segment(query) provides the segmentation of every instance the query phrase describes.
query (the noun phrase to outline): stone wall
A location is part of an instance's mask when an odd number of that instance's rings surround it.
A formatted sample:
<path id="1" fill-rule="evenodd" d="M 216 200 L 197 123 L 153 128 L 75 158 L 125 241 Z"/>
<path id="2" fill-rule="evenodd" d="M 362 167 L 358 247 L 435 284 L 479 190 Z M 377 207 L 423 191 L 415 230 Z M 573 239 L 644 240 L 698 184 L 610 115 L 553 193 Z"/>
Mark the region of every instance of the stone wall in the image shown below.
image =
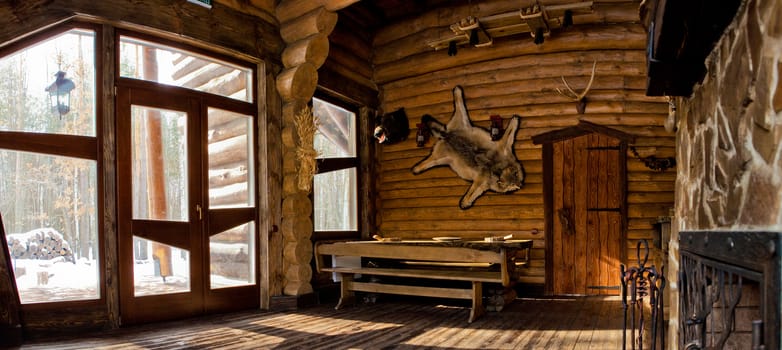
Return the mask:
<path id="1" fill-rule="evenodd" d="M 690 98 L 676 98 L 677 153 L 678 171 L 676 186 L 676 211 L 670 245 L 669 277 L 671 290 L 671 315 L 669 344 L 677 344 L 678 317 L 677 312 L 678 232 L 685 230 L 782 229 L 782 112 L 782 83 L 779 79 L 782 62 L 782 3 L 774 0 L 747 0 L 741 7 L 733 22 L 728 27 L 706 62 L 707 74 Z"/>

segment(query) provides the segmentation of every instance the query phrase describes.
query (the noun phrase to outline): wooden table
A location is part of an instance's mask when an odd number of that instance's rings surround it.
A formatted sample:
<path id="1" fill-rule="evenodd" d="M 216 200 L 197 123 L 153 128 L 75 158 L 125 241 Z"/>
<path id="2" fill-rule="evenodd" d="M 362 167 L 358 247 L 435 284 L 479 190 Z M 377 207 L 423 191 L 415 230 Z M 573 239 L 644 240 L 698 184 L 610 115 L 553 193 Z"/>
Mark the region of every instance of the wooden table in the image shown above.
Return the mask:
<path id="1" fill-rule="evenodd" d="M 317 272 L 336 272 L 342 277 L 341 296 L 337 309 L 354 300 L 354 291 L 467 299 L 473 300 L 469 322 L 473 321 L 484 312 L 482 301 L 482 282 L 497 283 L 510 288 L 518 279 L 518 268 L 525 266 L 529 260 L 529 252 L 532 245 L 532 240 L 512 240 L 497 242 L 467 241 L 402 240 L 400 241 L 370 241 L 320 242 L 315 245 L 315 253 Z M 365 282 L 354 281 L 354 274 L 472 282 L 472 288 L 450 288 L 421 286 L 401 283 Z M 394 262 L 391 267 L 347 266 L 327 266 L 325 258 L 329 256 L 349 256 L 366 258 L 387 259 Z"/>

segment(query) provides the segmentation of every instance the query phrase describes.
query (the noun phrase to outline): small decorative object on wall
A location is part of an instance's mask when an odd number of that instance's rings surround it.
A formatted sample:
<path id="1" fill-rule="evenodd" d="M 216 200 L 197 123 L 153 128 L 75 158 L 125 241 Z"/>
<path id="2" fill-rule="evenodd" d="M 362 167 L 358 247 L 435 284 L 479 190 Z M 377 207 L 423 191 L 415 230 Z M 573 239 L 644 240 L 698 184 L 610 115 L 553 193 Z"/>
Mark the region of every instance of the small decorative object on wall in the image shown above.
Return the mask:
<path id="1" fill-rule="evenodd" d="M 503 121 L 500 115 L 493 115 L 489 117 L 491 121 L 490 130 L 491 139 L 494 141 L 499 140 L 503 132 Z"/>
<path id="2" fill-rule="evenodd" d="M 393 144 L 407 139 L 409 132 L 410 132 L 408 119 L 403 107 L 393 112 L 385 114 L 376 118 L 376 126 L 374 130 L 374 136 L 380 144 Z"/>
<path id="3" fill-rule="evenodd" d="M 489 131 L 483 128 L 472 126 L 464 101 L 462 88 L 458 86 L 453 89 L 454 101 L 454 113 L 446 126 L 427 114 L 422 117 L 422 122 L 437 139 L 430 154 L 412 168 L 412 172 L 417 175 L 433 167 L 447 165 L 461 178 L 473 182 L 459 202 L 460 209 L 469 209 L 476 199 L 489 190 L 501 193 L 516 191 L 523 186 L 525 174 L 522 164 L 515 157 L 513 146 L 521 117 L 514 115 L 499 141 L 492 141 Z"/>
<path id="4" fill-rule="evenodd" d="M 662 172 L 668 169 L 676 166 L 676 160 L 674 157 L 660 158 L 653 156 L 641 157 L 637 151 L 635 147 L 631 146 L 630 148 L 632 152 L 635 157 L 643 162 L 647 168 L 655 171 Z"/>
<path id="5" fill-rule="evenodd" d="M 298 189 L 307 192 L 311 191 L 313 178 L 317 171 L 317 164 L 316 160 L 318 153 L 314 148 L 314 136 L 318 129 L 318 118 L 313 116 L 312 109 L 308 106 L 303 108 L 295 115 L 294 122 L 300 144 L 296 147 L 296 157 L 300 165 L 298 171 Z"/>
<path id="6" fill-rule="evenodd" d="M 417 127 L 416 140 L 417 147 L 423 147 L 428 140 L 429 138 L 429 131 L 423 123 L 417 123 L 416 126 Z"/>
<path id="7" fill-rule="evenodd" d="M 584 115 L 587 101 L 585 96 L 589 91 L 594 80 L 596 69 L 596 61 L 594 61 L 592 69 L 590 79 L 584 91 L 580 93 L 576 93 L 573 88 L 569 85 L 563 75 L 561 78 L 567 90 L 568 91 L 564 91 L 558 88 L 556 90 L 557 92 L 566 97 L 573 99 L 576 103 L 577 112 Z"/>
<path id="8" fill-rule="evenodd" d="M 425 43 L 436 50 L 447 48 L 449 57 L 456 55 L 458 46 L 469 45 L 478 48 L 491 46 L 495 38 L 509 36 L 524 33 L 530 33 L 535 44 L 543 44 L 544 38 L 551 35 L 552 30 L 569 27 L 574 24 L 574 15 L 586 15 L 593 12 L 593 1 L 584 1 L 569 4 L 549 5 L 535 5 L 508 12 L 482 17 L 468 16 L 449 26 L 454 35 L 429 41 Z"/>

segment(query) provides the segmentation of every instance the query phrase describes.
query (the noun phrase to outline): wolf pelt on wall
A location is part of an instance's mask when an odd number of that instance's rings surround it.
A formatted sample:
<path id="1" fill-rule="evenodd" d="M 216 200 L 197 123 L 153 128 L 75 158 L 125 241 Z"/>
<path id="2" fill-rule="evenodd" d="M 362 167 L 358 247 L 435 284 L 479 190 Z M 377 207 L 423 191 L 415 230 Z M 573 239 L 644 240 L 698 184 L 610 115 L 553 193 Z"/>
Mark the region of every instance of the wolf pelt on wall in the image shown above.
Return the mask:
<path id="1" fill-rule="evenodd" d="M 410 131 L 407 115 L 403 108 L 396 110 L 396 111 L 379 116 L 376 119 L 376 127 L 374 131 L 374 136 L 380 144 L 391 144 L 406 140 Z"/>
<path id="2" fill-rule="evenodd" d="M 412 172 L 417 175 L 433 167 L 447 165 L 461 178 L 473 182 L 458 204 L 462 210 L 470 208 L 478 197 L 488 190 L 501 193 L 516 191 L 524 185 L 525 172 L 522 165 L 515 157 L 513 146 L 521 117 L 514 115 L 500 140 L 492 141 L 489 131 L 472 125 L 464 102 L 463 91 L 459 85 L 453 89 L 454 103 L 454 113 L 446 126 L 427 114 L 422 117 L 422 123 L 426 125 L 437 140 L 429 156 L 420 161 L 412 168 Z"/>

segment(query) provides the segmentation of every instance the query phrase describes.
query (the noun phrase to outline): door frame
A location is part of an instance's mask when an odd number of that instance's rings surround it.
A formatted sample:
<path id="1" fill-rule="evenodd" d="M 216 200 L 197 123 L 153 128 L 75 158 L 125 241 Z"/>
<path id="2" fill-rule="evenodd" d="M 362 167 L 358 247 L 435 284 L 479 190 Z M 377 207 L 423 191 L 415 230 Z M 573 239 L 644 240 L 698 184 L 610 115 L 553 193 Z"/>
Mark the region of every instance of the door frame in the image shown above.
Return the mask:
<path id="1" fill-rule="evenodd" d="M 581 119 L 577 125 L 536 135 L 532 137 L 533 144 L 542 145 L 543 177 L 544 218 L 545 242 L 545 262 L 544 293 L 552 296 L 554 287 L 553 251 L 554 247 L 553 241 L 554 199 L 553 169 L 554 165 L 553 156 L 553 143 L 593 133 L 597 133 L 620 140 L 620 155 L 619 165 L 621 196 L 621 209 L 620 258 L 622 262 L 626 261 L 627 221 L 627 145 L 635 142 L 635 136 L 621 131 L 582 120 Z"/>
<path id="2" fill-rule="evenodd" d="M 140 105 L 173 110 L 185 110 L 177 107 L 187 105 L 189 127 L 196 133 L 195 137 L 188 137 L 188 150 L 193 153 L 191 157 L 199 157 L 197 164 L 190 164 L 188 172 L 190 192 L 194 191 L 193 185 L 197 187 L 198 198 L 190 198 L 189 216 L 191 224 L 198 225 L 199 237 L 193 237 L 191 247 L 198 247 L 198 251 L 190 250 L 191 288 L 186 301 L 176 299 L 184 293 L 157 295 L 158 303 L 165 303 L 168 309 L 179 312 L 182 316 L 151 315 L 147 318 L 127 317 L 127 310 L 130 306 L 128 298 L 139 301 L 132 293 L 132 265 L 127 267 L 126 254 L 132 254 L 132 248 L 128 251 L 126 245 L 133 245 L 122 236 L 132 232 L 130 214 L 121 212 L 128 204 L 131 189 L 117 190 L 118 200 L 117 217 L 118 235 L 119 300 L 121 325 L 125 325 L 142 322 L 175 319 L 190 316 L 257 308 L 261 305 L 260 291 L 262 282 L 261 265 L 265 258 L 261 251 L 262 241 L 259 231 L 263 228 L 258 212 L 261 199 L 258 189 L 258 174 L 251 190 L 255 206 L 244 208 L 210 208 L 208 194 L 207 112 L 210 107 L 248 115 L 255 115 L 252 125 L 253 139 L 249 143 L 255 145 L 258 139 L 258 117 L 253 113 L 256 107 L 251 103 L 230 100 L 205 93 L 178 87 L 165 86 L 155 83 L 120 77 L 117 82 L 116 108 L 117 112 L 117 149 L 119 153 L 121 142 L 128 143 L 129 132 L 123 131 L 121 118 L 125 112 L 120 109 L 134 104 L 132 93 L 152 94 L 154 98 L 181 101 L 176 103 L 163 100 L 159 103 L 134 103 Z M 254 239 L 255 259 L 253 269 L 255 283 L 251 285 L 212 289 L 209 277 L 209 244 L 211 235 L 232 227 L 240 222 L 255 222 Z M 116 179 L 120 185 L 120 177 L 128 175 L 129 165 L 122 163 L 118 153 Z M 254 146 L 251 160 L 257 168 L 259 153 Z M 200 204 L 202 218 L 198 220 L 198 215 L 194 204 Z M 121 102 L 120 98 L 130 98 Z"/>

